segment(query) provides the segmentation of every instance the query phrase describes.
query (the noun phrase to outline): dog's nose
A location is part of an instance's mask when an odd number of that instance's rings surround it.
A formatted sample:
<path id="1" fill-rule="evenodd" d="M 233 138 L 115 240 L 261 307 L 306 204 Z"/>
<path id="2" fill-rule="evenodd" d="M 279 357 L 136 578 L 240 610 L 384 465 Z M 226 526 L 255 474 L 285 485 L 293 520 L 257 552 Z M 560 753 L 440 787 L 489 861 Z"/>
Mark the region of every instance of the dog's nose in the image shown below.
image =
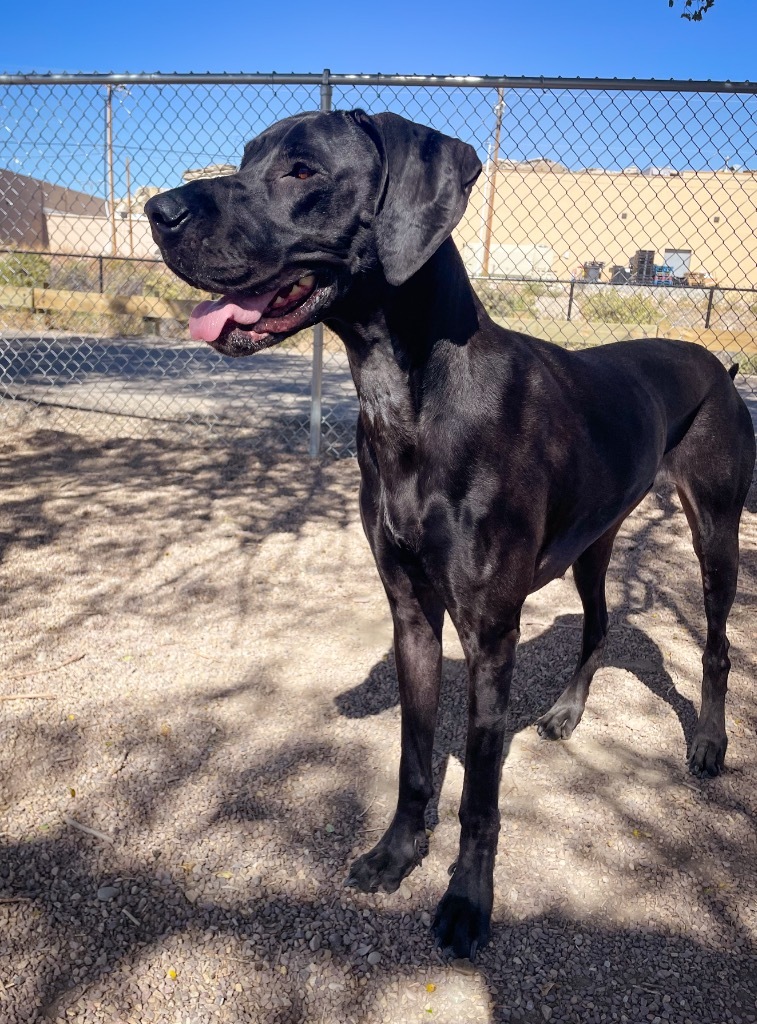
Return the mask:
<path id="1" fill-rule="evenodd" d="M 191 216 L 191 212 L 183 197 L 179 193 L 177 189 L 152 198 L 145 204 L 145 211 L 153 228 L 163 235 L 174 235 L 179 233 L 187 224 Z"/>

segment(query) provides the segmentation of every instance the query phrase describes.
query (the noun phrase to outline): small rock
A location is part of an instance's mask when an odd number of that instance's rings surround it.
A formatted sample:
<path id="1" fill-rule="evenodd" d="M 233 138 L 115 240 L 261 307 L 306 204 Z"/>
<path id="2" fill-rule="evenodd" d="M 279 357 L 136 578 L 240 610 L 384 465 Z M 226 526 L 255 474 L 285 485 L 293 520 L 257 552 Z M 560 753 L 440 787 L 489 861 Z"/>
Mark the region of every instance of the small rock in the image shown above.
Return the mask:
<path id="1" fill-rule="evenodd" d="M 369 954 L 367 958 L 367 962 L 372 965 L 375 965 L 379 963 L 381 959 L 381 955 L 378 951 L 374 951 Z"/>
<path id="2" fill-rule="evenodd" d="M 549 1021 L 552 1015 L 552 1009 L 546 1004 L 541 1004 L 541 1011 L 543 1018 L 544 1016 L 545 1021 Z"/>
<path id="3" fill-rule="evenodd" d="M 315 952 L 320 949 L 321 944 L 321 940 L 320 936 L 316 934 L 310 939 L 309 946 L 310 950 Z"/>
<path id="4" fill-rule="evenodd" d="M 425 927 L 430 927 L 431 923 L 431 916 L 427 911 L 423 911 L 420 916 L 421 923 Z"/>
<path id="5" fill-rule="evenodd" d="M 412 891 L 409 885 L 404 881 L 400 886 L 399 892 L 402 897 L 407 900 L 411 898 L 412 894 Z"/>
<path id="6" fill-rule="evenodd" d="M 476 973 L 475 967 L 470 960 L 462 958 L 457 958 L 452 960 L 450 965 L 456 972 L 470 977 Z"/>
<path id="7" fill-rule="evenodd" d="M 97 898 L 102 901 L 107 901 L 112 899 L 119 893 L 119 889 L 114 886 L 101 886 L 97 892 Z"/>

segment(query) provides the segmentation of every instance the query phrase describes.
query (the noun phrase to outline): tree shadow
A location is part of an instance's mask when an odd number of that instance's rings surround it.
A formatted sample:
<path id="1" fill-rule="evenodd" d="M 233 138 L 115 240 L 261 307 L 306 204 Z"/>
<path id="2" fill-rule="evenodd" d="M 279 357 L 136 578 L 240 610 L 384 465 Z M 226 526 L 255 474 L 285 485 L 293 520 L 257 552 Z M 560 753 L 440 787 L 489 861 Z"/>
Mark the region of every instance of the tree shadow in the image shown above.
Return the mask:
<path id="1" fill-rule="evenodd" d="M 580 617 L 560 610 L 521 645 L 512 698 L 493 940 L 470 973 L 461 974 L 434 948 L 427 921 L 444 888 L 458 833 L 447 795 L 459 782 L 465 727 L 464 663 L 447 656 L 436 751 L 436 817 L 428 859 L 409 879 L 409 892 L 374 897 L 341 888 L 351 858 L 371 844 L 388 819 L 375 799 L 377 774 L 394 775 L 398 744 L 396 675 L 391 657 L 353 675 L 355 684 L 319 703 L 284 687 L 269 663 L 210 682 L 208 663 L 188 658 L 183 670 L 199 681 L 167 715 L 138 691 L 115 698 L 103 687 L 89 716 L 41 707 L 0 708 L 0 1020 L 148 1021 L 386 1022 L 426 1019 L 536 1022 L 554 1018 L 698 1021 L 747 1020 L 757 998 L 754 864 L 757 829 L 753 765 L 745 764 L 711 783 L 687 779 L 681 753 L 694 718 L 691 689 L 680 685 L 660 644 L 644 627 L 645 617 L 665 613 L 695 646 L 704 636 L 696 563 L 683 567 L 666 531 L 687 530 L 675 505 L 664 498 L 652 502 L 621 535 L 612 574 L 614 618 L 605 664 L 627 670 L 675 714 L 678 750 L 635 744 L 623 733 L 602 742 L 532 743 L 530 726 L 561 691 L 574 665 L 580 638 Z M 0 449 L 0 474 L 15 485 L 1 493 L 8 633 L 61 593 L 55 571 L 42 558 L 33 577 L 15 578 L 15 555 L 64 545 L 73 552 L 66 566 L 98 581 L 58 610 L 60 635 L 103 610 L 103 644 L 136 609 L 149 628 L 181 620 L 186 603 L 219 602 L 241 625 L 250 622 L 250 598 L 243 580 L 228 577 L 233 552 L 252 558 L 270 535 L 306 537 L 313 527 L 332 526 L 329 583 L 335 577 L 333 537 L 354 524 L 355 467 L 184 447 L 173 439 L 96 442 L 70 434 L 42 432 Z M 275 598 L 278 629 L 296 631 L 300 615 L 294 583 Z M 754 548 L 744 548 L 740 602 L 753 601 Z M 170 569 L 170 552 L 180 542 L 197 548 L 193 563 Z M 745 717 L 757 731 L 757 699 L 744 694 Z M 103 832 L 103 840 L 64 823 L 64 815 Z M 209 526 L 226 536 L 224 553 L 210 547 Z M 322 603 L 343 613 L 350 604 L 328 592 Z M 750 643 L 741 643 L 739 657 L 754 677 Z M 31 640 L 16 656 L 27 661 L 36 648 Z"/>
<path id="2" fill-rule="evenodd" d="M 0 478 L 7 484 L 0 492 L 0 569 L 4 602 L 9 607 L 41 607 L 56 596 L 60 580 L 42 568 L 24 575 L 6 567 L 10 557 L 65 544 L 72 555 L 67 571 L 83 585 L 60 612 L 58 627 L 62 633 L 100 615 L 106 605 L 114 613 L 149 615 L 155 623 L 170 621 L 181 614 L 181 604 L 222 602 L 242 622 L 249 609 L 249 558 L 271 534 L 297 536 L 318 524 L 345 527 L 353 521 L 355 466 L 347 463 L 231 448 L 204 447 L 174 436 L 139 439 L 96 440 L 70 433 L 40 429 L 0 442 Z M 218 557 L 207 540 L 224 538 L 227 549 L 240 556 L 240 572 L 231 580 L 218 571 Z M 179 546 L 193 545 L 196 554 L 169 571 L 171 554 Z M 23 646 L 15 661 L 23 661 L 31 652 Z"/>
<path id="3" fill-rule="evenodd" d="M 698 716 L 697 706 L 671 677 L 668 658 L 638 621 L 662 608 L 673 616 L 676 627 L 688 634 L 691 646 L 701 652 L 706 632 L 698 565 L 692 549 L 687 573 L 681 570 L 679 553 L 674 562 L 669 552 L 671 530 L 683 535 L 690 548 L 690 534 L 672 484 L 661 479 L 639 515 L 622 527 L 609 570 L 608 591 L 618 607 L 611 612 L 609 632 L 602 665 L 593 683 L 594 689 L 602 686 L 602 669 L 617 668 L 630 672 L 659 700 L 674 710 L 681 730 L 681 749 L 689 748 Z M 582 615 L 558 613 L 540 634 L 518 644 L 508 716 L 505 749 L 505 765 L 514 736 L 528 728 L 551 707 L 569 681 L 580 654 Z M 444 657 L 439 715 L 434 751 L 435 792 L 428 810 L 428 827 L 437 825 L 439 799 L 450 755 L 463 764 L 467 723 L 467 671 L 463 661 Z M 373 666 L 364 682 L 335 698 L 338 712 L 348 718 L 377 715 L 400 705 L 394 656 L 392 650 Z M 736 602 L 743 606 L 756 602 L 757 548 L 744 544 L 741 555 L 741 587 Z M 752 650 L 742 646 L 737 655 L 751 668 L 757 669 Z M 674 563 L 677 577 L 671 582 L 665 577 Z M 757 481 L 753 481 L 750 497 L 757 493 Z"/>
<path id="4" fill-rule="evenodd" d="M 649 867 L 599 866 L 586 845 L 566 846 L 573 870 L 615 871 L 611 903 L 638 906 L 651 896 L 666 900 L 665 888 L 680 869 L 691 870 L 692 889 L 675 928 L 579 911 L 551 891 L 546 904 L 524 908 L 506 891 L 497 900 L 492 943 L 462 976 L 433 945 L 426 916 L 443 872 L 431 870 L 431 885 L 422 886 L 427 864 L 412 876 L 413 896 L 368 896 L 340 886 L 369 809 L 368 752 L 358 740 L 335 745 L 320 737 L 256 746 L 243 770 L 231 754 L 242 735 L 222 727 L 218 710 L 240 692 L 256 692 L 257 682 L 251 677 L 232 692 L 217 690 L 209 711 L 206 691 L 198 689 L 191 714 L 200 714 L 204 731 L 169 744 L 155 737 L 154 723 L 134 717 L 132 706 L 121 709 L 125 748 L 150 752 L 146 760 L 135 754 L 87 800 L 90 807 L 118 806 L 108 842 L 56 823 L 26 835 L 0 834 L 0 952 L 6 959 L 0 1002 L 7 1020 L 87 1019 L 96 1008 L 105 1020 L 181 1020 L 225 1004 L 225 1019 L 281 1022 L 370 1022 L 423 1019 L 430 1005 L 441 1020 L 537 1021 L 548 1016 L 541 1007 L 585 1021 L 587 1002 L 600 1017 L 624 1006 L 631 1021 L 673 1010 L 672 1020 L 722 1021 L 717 993 L 726 991 L 735 1020 L 757 995 L 751 963 L 757 946 L 739 911 L 736 864 L 745 856 L 736 834 L 719 836 L 727 886 L 719 888 L 697 864 L 696 844 L 704 826 L 694 821 L 682 839 L 670 833 L 665 820 L 648 826 Z M 532 861 L 555 828 L 546 807 L 515 807 L 512 819 L 534 829 L 525 843 L 523 864 L 501 851 L 509 882 L 538 891 L 544 884 Z M 188 822 L 186 805 L 178 806 L 186 830 L 155 845 L 146 842 L 144 809 L 194 792 L 199 780 L 205 785 L 205 802 Z M 51 773 L 62 753 L 86 761 L 92 756 L 63 725 L 43 738 Z M 594 795 L 629 828 L 639 820 L 624 807 L 610 778 L 594 782 Z M 701 812 L 735 809 L 727 794 L 696 785 Z M 218 836 L 232 828 L 237 837 L 221 862 L 212 856 Z M 199 1003 L 192 991 L 206 991 L 205 973 L 212 975 L 212 1003 Z M 659 772 L 676 772 L 669 757 L 652 756 Z M 369 713 L 386 703 L 362 691 Z M 515 708 L 513 727 L 530 719 L 528 710 Z M 293 785 L 310 794 L 292 806 Z M 367 962 L 366 949 L 379 954 L 378 963 Z M 99 898 L 105 884 L 115 891 Z"/>
<path id="5" fill-rule="evenodd" d="M 505 766 L 514 735 L 533 725 L 551 707 L 567 684 L 577 661 L 580 650 L 582 616 L 562 614 L 540 635 L 519 644 L 509 707 L 505 744 Z M 680 724 L 683 743 L 688 747 L 697 721 L 697 711 L 692 701 L 678 690 L 665 665 L 665 659 L 658 645 L 641 629 L 626 623 L 612 622 L 602 668 L 622 668 L 634 674 L 654 696 L 672 708 Z M 465 661 L 443 657 L 442 686 L 434 751 L 435 791 L 428 810 L 428 824 L 431 829 L 438 823 L 438 803 L 450 755 L 464 765 L 467 724 L 468 681 Z M 335 703 L 340 714 L 348 718 L 374 716 L 399 706 L 399 690 L 394 656 L 391 650 L 376 664 L 362 683 L 337 697 Z M 622 648 L 616 641 L 621 629 L 624 634 Z M 601 686 L 601 668 L 594 685 Z M 628 647 L 633 648 L 633 657 L 628 656 Z"/>

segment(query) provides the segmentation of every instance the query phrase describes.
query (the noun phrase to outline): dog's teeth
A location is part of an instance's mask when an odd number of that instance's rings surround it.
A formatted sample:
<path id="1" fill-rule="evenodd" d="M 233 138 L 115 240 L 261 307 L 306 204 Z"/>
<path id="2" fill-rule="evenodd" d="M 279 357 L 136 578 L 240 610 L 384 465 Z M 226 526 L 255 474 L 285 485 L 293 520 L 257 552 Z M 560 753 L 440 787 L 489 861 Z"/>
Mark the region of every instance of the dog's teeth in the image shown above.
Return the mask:
<path id="1" fill-rule="evenodd" d="M 271 305 L 271 309 L 275 309 L 299 299 L 309 291 L 313 287 L 315 280 L 314 275 L 310 274 L 305 276 L 298 281 L 281 290 L 274 300 Z"/>

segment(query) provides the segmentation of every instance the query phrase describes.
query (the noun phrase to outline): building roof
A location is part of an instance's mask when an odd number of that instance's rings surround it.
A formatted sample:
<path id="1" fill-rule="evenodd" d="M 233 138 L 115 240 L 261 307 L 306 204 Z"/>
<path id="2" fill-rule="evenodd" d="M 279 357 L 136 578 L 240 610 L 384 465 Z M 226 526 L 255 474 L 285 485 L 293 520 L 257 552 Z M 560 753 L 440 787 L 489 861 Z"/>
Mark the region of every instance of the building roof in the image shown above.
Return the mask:
<path id="1" fill-rule="evenodd" d="M 188 183 L 192 181 L 230 175 L 236 173 L 238 168 L 236 166 L 228 164 L 213 164 L 203 168 L 189 169 L 183 172 L 182 177 L 184 181 Z"/>
<path id="2" fill-rule="evenodd" d="M 8 169 L 0 168 L 0 245 L 33 248 L 46 248 L 48 240 L 45 216 L 48 212 L 94 216 L 106 216 L 107 204 L 103 198 L 27 176 Z"/>

